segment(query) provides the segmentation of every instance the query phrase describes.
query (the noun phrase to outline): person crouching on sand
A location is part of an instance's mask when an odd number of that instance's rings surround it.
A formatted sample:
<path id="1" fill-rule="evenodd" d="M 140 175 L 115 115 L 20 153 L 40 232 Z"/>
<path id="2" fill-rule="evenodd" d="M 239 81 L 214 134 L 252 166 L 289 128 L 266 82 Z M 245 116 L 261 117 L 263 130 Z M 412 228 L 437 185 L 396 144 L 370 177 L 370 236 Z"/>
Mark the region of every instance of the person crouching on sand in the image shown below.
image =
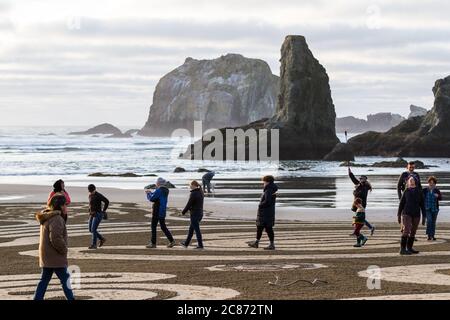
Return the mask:
<path id="1" fill-rule="evenodd" d="M 89 197 L 89 210 L 90 214 L 89 223 L 89 230 L 92 234 L 92 243 L 89 249 L 97 249 L 97 245 L 98 239 L 100 242 L 98 247 L 102 247 L 106 241 L 106 240 L 98 231 L 99 226 L 103 219 L 106 218 L 106 212 L 108 208 L 109 204 L 109 200 L 104 196 L 96 190 L 96 186 L 92 184 L 88 185 Z M 102 203 L 104 204 L 103 209 L 102 208 Z"/>
<path id="2" fill-rule="evenodd" d="M 368 238 L 364 236 L 361 232 L 361 229 L 364 227 L 366 219 L 365 214 L 365 209 L 363 204 L 363 200 L 360 198 L 356 198 L 354 201 L 353 205 L 356 209 L 356 214 L 353 218 L 354 235 L 355 235 L 357 239 L 357 243 L 353 246 L 356 247 L 360 247 L 364 246 L 368 239 Z"/>
<path id="3" fill-rule="evenodd" d="M 197 241 L 197 245 L 196 249 L 204 249 L 203 243 L 202 236 L 200 228 L 200 223 L 203 217 L 204 194 L 201 185 L 195 180 L 190 183 L 190 196 L 188 202 L 182 212 L 182 215 L 185 215 L 190 210 L 190 225 L 187 237 L 185 241 L 181 242 L 181 245 L 186 248 L 188 247 L 195 231 Z"/>
<path id="4" fill-rule="evenodd" d="M 428 178 L 428 187 L 424 188 L 423 191 L 425 203 L 426 215 L 426 221 L 427 225 L 426 229 L 426 233 L 428 237 L 428 241 L 436 240 L 435 236 L 436 226 L 437 217 L 439 212 L 439 203 L 442 199 L 442 195 L 440 190 L 436 187 L 437 183 L 436 177 L 432 176 Z"/>
<path id="5" fill-rule="evenodd" d="M 415 236 L 420 222 L 421 214 L 422 212 L 422 224 L 425 225 L 426 216 L 426 212 L 424 203 L 423 190 L 417 187 L 415 177 L 410 177 L 408 181 L 408 187 L 403 194 L 399 205 L 398 214 L 398 223 L 403 225 L 402 226 L 401 249 L 399 254 L 404 255 L 416 254 L 420 252 L 413 249 L 413 245 L 415 240 Z"/>
<path id="6" fill-rule="evenodd" d="M 55 195 L 51 200 L 48 208 L 36 214 L 36 218 L 40 225 L 39 260 L 39 264 L 42 269 L 42 274 L 34 296 L 34 300 L 43 300 L 49 283 L 55 272 L 60 281 L 67 300 L 74 300 L 74 296 L 70 284 L 70 274 L 67 269 L 68 265 L 67 255 L 68 249 L 68 241 L 66 224 L 62 215 L 65 209 L 66 203 L 66 198 L 62 195 Z"/>
<path id="7" fill-rule="evenodd" d="M 149 201 L 153 203 L 152 210 L 151 233 L 151 239 L 150 243 L 145 248 L 157 248 L 157 227 L 159 223 L 161 229 L 164 233 L 169 241 L 168 248 L 172 248 L 176 244 L 173 237 L 171 233 L 167 227 L 165 222 L 167 207 L 169 192 L 169 190 L 166 185 L 166 180 L 160 177 L 156 180 L 156 189 L 153 193 L 150 187 L 146 187 L 145 192 Z"/>
<path id="8" fill-rule="evenodd" d="M 256 219 L 257 231 L 256 240 L 252 242 L 247 243 L 249 247 L 258 248 L 262 235 L 264 228 L 269 238 L 270 242 L 269 247 L 263 248 L 266 250 L 275 250 L 274 237 L 274 233 L 273 228 L 275 224 L 275 211 L 276 199 L 278 187 L 274 182 L 274 177 L 269 175 L 270 176 L 264 176 L 262 179 L 264 187 L 260 202 L 258 207 L 257 220 Z"/>
<path id="9" fill-rule="evenodd" d="M 68 216 L 67 212 L 67 208 L 71 203 L 71 199 L 68 192 L 65 189 L 65 185 L 64 181 L 60 179 L 53 184 L 53 191 L 49 194 L 47 202 L 47 206 L 49 206 L 52 199 L 55 195 L 62 195 L 66 198 L 65 211 L 61 214 L 64 219 L 66 223 L 67 221 Z"/>

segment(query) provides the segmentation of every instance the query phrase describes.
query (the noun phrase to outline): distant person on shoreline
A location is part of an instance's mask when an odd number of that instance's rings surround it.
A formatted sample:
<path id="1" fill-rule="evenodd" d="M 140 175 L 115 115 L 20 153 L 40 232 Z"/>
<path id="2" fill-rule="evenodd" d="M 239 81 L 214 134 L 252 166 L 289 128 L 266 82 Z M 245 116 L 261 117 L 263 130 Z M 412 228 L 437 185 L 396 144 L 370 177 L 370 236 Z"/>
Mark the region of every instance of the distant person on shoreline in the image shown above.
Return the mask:
<path id="1" fill-rule="evenodd" d="M 188 201 L 185 207 L 182 212 L 182 215 L 185 215 L 190 210 L 190 225 L 187 237 L 185 241 L 181 242 L 181 244 L 184 248 L 188 247 L 192 239 L 194 232 L 196 236 L 197 242 L 197 247 L 194 249 L 204 249 L 203 241 L 201 232 L 200 227 L 200 223 L 202 220 L 203 216 L 204 194 L 201 185 L 194 179 L 190 184 L 190 196 Z"/>
<path id="2" fill-rule="evenodd" d="M 353 218 L 353 224 L 354 230 L 353 234 L 355 235 L 357 239 L 357 243 L 353 246 L 356 247 L 361 247 L 365 245 L 368 239 L 368 238 L 361 233 L 361 229 L 363 228 L 366 223 L 365 214 L 365 208 L 363 205 L 363 200 L 360 198 L 356 198 L 354 201 L 353 205 L 356 209 L 356 214 Z"/>
<path id="3" fill-rule="evenodd" d="M 363 208 L 366 209 L 367 205 L 367 201 L 368 193 L 372 191 L 372 187 L 369 181 L 368 180 L 367 176 L 363 175 L 360 176 L 359 180 L 357 179 L 351 170 L 350 166 L 348 169 L 348 173 L 351 180 L 354 184 L 355 188 L 353 192 L 354 198 L 354 200 L 359 199 L 357 198 L 361 199 Z M 370 230 L 371 231 L 371 235 L 373 235 L 375 231 L 375 226 L 371 225 L 366 219 L 364 223 Z M 352 211 L 356 212 L 357 208 L 353 205 L 352 207 Z"/>
<path id="4" fill-rule="evenodd" d="M 439 211 L 439 203 L 442 199 L 442 195 L 440 190 L 436 187 L 437 185 L 437 178 L 433 176 L 428 178 L 428 187 L 424 188 L 423 191 L 425 201 L 426 219 L 427 222 L 426 233 L 428 237 L 428 241 L 435 241 L 436 224 L 437 218 Z"/>
<path id="5" fill-rule="evenodd" d="M 211 182 L 215 175 L 215 173 L 214 171 L 210 171 L 203 175 L 202 178 L 203 192 L 206 193 L 206 188 L 208 193 L 211 193 Z"/>
<path id="6" fill-rule="evenodd" d="M 50 202 L 48 208 L 36 214 L 36 218 L 40 225 L 39 260 L 39 264 L 42 269 L 42 274 L 34 296 L 34 300 L 43 300 L 49 284 L 54 273 L 56 274 L 60 281 L 67 300 L 74 300 L 74 296 L 70 283 L 70 274 L 67 269 L 68 265 L 67 255 L 68 249 L 68 240 L 66 224 L 62 215 L 65 209 L 66 203 L 66 198 L 62 195 L 54 195 Z"/>
<path id="7" fill-rule="evenodd" d="M 415 180 L 417 188 L 418 186 L 421 190 L 422 188 L 420 176 L 415 170 L 415 163 L 414 161 L 410 161 L 407 165 L 407 171 L 403 172 L 400 176 L 398 180 L 397 187 L 397 191 L 399 200 L 401 200 L 402 196 L 402 195 L 407 188 L 408 184 L 408 181 L 412 176 Z"/>
<path id="8" fill-rule="evenodd" d="M 275 180 L 273 176 L 269 175 L 262 178 L 264 188 L 263 191 L 258 208 L 257 218 L 256 222 L 257 228 L 256 240 L 252 242 L 247 243 L 249 247 L 258 248 L 260 240 L 261 240 L 263 231 L 265 230 L 269 238 L 270 242 L 269 246 L 266 247 L 265 250 L 275 250 L 274 237 L 274 233 L 273 228 L 275 224 L 275 211 L 276 199 L 278 187 L 274 182 Z"/>
<path id="9" fill-rule="evenodd" d="M 96 186 L 92 184 L 88 185 L 89 196 L 89 211 L 90 215 L 89 222 L 89 230 L 92 234 L 92 243 L 89 249 L 97 249 L 97 243 L 99 239 L 99 247 L 102 247 L 106 241 L 106 240 L 98 231 L 99 226 L 103 219 L 107 219 L 107 211 L 109 204 L 109 200 L 104 196 L 96 190 Z M 105 204 L 102 209 L 102 203 Z"/>
<path id="10" fill-rule="evenodd" d="M 146 195 L 148 200 L 153 203 L 152 210 L 151 233 L 151 239 L 150 243 L 145 247 L 150 248 L 157 248 L 157 228 L 158 222 L 162 231 L 163 231 L 169 242 L 167 246 L 169 248 L 175 247 L 175 242 L 173 237 L 171 233 L 167 227 L 165 222 L 167 207 L 169 192 L 169 190 L 166 185 L 166 180 L 161 177 L 159 177 L 156 182 L 156 188 L 153 193 L 152 190 L 149 186 L 145 188 Z"/>
<path id="11" fill-rule="evenodd" d="M 47 202 L 47 206 L 49 206 L 52 198 L 56 195 L 63 195 L 66 199 L 66 203 L 64 207 L 64 211 L 65 210 L 62 214 L 63 219 L 64 217 L 65 222 L 67 222 L 68 216 L 67 212 L 67 208 L 71 203 L 71 199 L 68 193 L 65 189 L 65 185 L 64 181 L 60 179 L 56 181 L 53 185 L 53 191 L 49 194 Z"/>
<path id="12" fill-rule="evenodd" d="M 420 252 L 415 250 L 414 251 L 413 247 L 417 230 L 420 222 L 421 214 L 422 212 L 422 225 L 425 225 L 426 213 L 423 192 L 416 184 L 416 180 L 414 177 L 410 177 L 408 181 L 408 187 L 404 192 L 401 199 L 398 210 L 398 223 L 402 225 L 401 249 L 399 254 L 404 255 L 416 254 Z"/>

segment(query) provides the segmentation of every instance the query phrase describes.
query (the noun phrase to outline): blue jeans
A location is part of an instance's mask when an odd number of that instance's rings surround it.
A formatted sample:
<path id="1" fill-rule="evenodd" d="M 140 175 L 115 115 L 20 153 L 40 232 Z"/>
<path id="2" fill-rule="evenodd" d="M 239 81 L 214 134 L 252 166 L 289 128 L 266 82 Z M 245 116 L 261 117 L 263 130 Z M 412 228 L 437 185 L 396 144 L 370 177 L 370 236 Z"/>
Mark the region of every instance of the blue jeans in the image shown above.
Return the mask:
<path id="1" fill-rule="evenodd" d="M 426 212 L 427 225 L 426 228 L 426 233 L 429 237 L 433 237 L 435 236 L 436 226 L 436 222 L 438 214 L 438 212 L 432 212 L 428 210 Z"/>
<path id="2" fill-rule="evenodd" d="M 67 300 L 74 300 L 73 292 L 70 285 L 70 275 L 67 268 L 45 268 L 45 266 L 42 270 L 42 274 L 35 293 L 34 300 L 43 300 L 49 283 L 54 273 L 56 274 L 60 281 L 62 285 L 63 290 Z"/>
<path id="3" fill-rule="evenodd" d="M 202 235 L 200 229 L 200 223 L 203 217 L 204 216 L 191 216 L 190 221 L 191 221 L 188 234 L 185 243 L 187 245 L 189 245 L 192 239 L 194 232 L 195 232 L 198 244 L 199 247 L 203 247 Z"/>
<path id="4" fill-rule="evenodd" d="M 366 228 L 373 229 L 373 227 L 366 219 L 364 223 L 365 225 L 366 226 L 368 227 Z"/>
<path id="5" fill-rule="evenodd" d="M 89 230 L 92 234 L 92 246 L 97 246 L 97 243 L 98 239 L 103 240 L 104 238 L 97 230 L 103 218 L 103 216 L 102 212 L 98 212 L 93 217 L 91 214 L 89 221 Z"/>

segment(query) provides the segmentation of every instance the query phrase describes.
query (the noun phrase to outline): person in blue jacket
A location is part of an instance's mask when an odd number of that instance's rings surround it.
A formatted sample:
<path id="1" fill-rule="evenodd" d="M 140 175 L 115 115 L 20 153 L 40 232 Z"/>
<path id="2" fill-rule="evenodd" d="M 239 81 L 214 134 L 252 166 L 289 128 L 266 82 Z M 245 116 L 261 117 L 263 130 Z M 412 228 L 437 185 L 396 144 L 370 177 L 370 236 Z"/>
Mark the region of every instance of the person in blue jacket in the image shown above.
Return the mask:
<path id="1" fill-rule="evenodd" d="M 211 193 L 211 182 L 215 175 L 215 173 L 214 171 L 210 171 L 203 175 L 202 178 L 203 192 L 206 193 L 206 188 L 208 193 Z"/>
<path id="2" fill-rule="evenodd" d="M 175 242 L 173 237 L 171 233 L 167 227 L 165 222 L 167 207 L 168 200 L 169 190 L 166 185 L 166 180 L 160 177 L 156 180 L 156 188 L 153 193 L 150 187 L 146 187 L 145 191 L 147 196 L 148 201 L 153 202 L 152 210 L 151 233 L 151 239 L 150 243 L 145 247 L 150 248 L 157 248 L 157 227 L 159 222 L 161 230 L 162 230 L 170 243 L 166 247 L 171 248 L 175 246 Z"/>

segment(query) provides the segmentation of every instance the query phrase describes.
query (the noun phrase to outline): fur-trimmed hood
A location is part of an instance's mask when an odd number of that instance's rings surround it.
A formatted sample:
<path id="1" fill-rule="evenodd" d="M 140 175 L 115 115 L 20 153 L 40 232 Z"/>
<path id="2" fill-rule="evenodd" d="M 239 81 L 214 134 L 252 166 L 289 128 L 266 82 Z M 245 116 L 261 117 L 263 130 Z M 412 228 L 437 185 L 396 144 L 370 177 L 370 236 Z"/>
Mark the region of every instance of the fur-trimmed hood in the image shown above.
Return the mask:
<path id="1" fill-rule="evenodd" d="M 42 225 L 43 224 L 48 220 L 55 216 L 63 214 L 62 213 L 62 212 L 58 210 L 46 209 L 36 213 L 36 215 L 35 216 L 37 221 Z"/>

